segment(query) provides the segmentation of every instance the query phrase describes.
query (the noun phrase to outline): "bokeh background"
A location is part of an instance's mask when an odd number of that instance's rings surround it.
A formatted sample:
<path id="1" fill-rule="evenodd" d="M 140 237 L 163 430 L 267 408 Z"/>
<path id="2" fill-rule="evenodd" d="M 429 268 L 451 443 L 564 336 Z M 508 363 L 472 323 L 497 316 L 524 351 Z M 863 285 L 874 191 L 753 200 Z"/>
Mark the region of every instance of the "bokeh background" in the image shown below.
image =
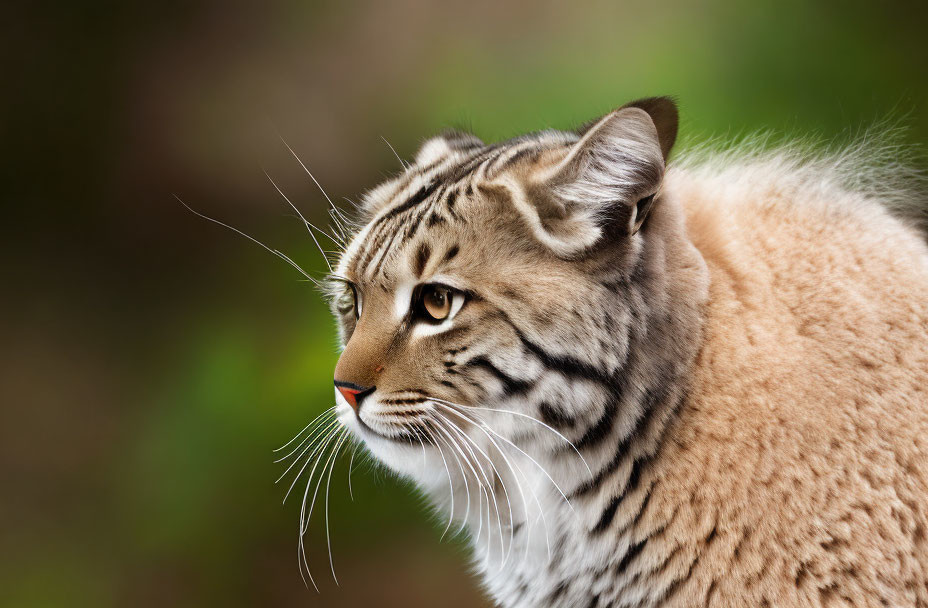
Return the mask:
<path id="1" fill-rule="evenodd" d="M 423 138 L 444 126 L 467 126 L 489 141 L 540 128 L 575 126 L 633 98 L 670 93 L 681 101 L 684 143 L 764 129 L 839 138 L 891 115 L 910 125 L 904 140 L 919 145 L 928 139 L 928 29 L 922 2 L 797 2 L 793 0 L 634 2 L 414 2 L 176 0 L 164 2 L 37 2 L 1 8 L 0 51 L 4 90 L 0 98 L 0 190 L 3 206 L 0 384 L 0 599 L 1 606 L 486 606 L 459 542 L 439 542 L 440 528 L 412 489 L 365 463 L 355 471 L 350 501 L 345 462 L 335 471 L 331 495 L 331 533 L 340 587 L 328 573 L 325 533 L 319 518 L 305 541 L 321 594 L 303 587 L 297 568 L 297 499 L 285 503 L 272 451 L 333 402 L 331 379 L 336 356 L 334 328 L 317 293 L 290 268 L 243 238 L 191 215 L 171 195 L 175 193 L 200 212 L 221 219 L 284 251 L 313 273 L 324 271 L 323 260 L 263 174 L 265 169 L 311 220 L 325 222 L 325 201 L 277 137 L 283 135 L 340 205 L 400 167 L 384 138 L 408 158 Z"/>

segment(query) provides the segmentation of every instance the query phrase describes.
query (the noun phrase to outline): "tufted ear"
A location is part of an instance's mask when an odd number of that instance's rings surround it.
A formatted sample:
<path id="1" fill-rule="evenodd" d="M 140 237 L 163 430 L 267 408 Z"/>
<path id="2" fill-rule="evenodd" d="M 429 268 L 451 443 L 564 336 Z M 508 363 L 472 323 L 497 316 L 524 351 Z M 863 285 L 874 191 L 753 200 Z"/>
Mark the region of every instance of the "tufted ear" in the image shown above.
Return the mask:
<path id="1" fill-rule="evenodd" d="M 454 130 L 446 130 L 442 134 L 427 140 L 421 145 L 415 157 L 415 164 L 419 166 L 428 166 L 443 159 L 456 152 L 465 151 L 485 145 L 480 139 L 470 133 Z"/>
<path id="2" fill-rule="evenodd" d="M 537 175 L 528 186 L 528 209 L 524 209 L 537 237 L 559 255 L 568 257 L 578 254 L 600 240 L 610 227 L 618 225 L 626 236 L 636 233 L 645 220 L 662 181 L 666 160 L 675 139 L 677 130 L 677 108 L 668 98 L 652 98 L 631 103 L 603 117 L 579 133 L 581 137 L 555 165 Z"/>

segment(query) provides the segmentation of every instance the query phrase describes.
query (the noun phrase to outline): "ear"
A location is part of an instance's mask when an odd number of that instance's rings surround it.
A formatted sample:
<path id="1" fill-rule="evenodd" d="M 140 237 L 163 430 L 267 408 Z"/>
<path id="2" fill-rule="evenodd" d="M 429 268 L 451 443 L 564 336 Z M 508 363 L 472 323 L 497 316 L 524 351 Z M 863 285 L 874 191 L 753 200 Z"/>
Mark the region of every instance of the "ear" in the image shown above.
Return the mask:
<path id="1" fill-rule="evenodd" d="M 415 164 L 419 166 L 428 166 L 444 159 L 456 152 L 461 152 L 484 146 L 483 142 L 472 134 L 455 130 L 446 130 L 440 135 L 426 140 L 420 147 L 415 157 Z"/>
<path id="2" fill-rule="evenodd" d="M 670 97 L 652 97 L 638 100 L 626 104 L 623 108 L 639 108 L 648 113 L 657 131 L 663 158 L 666 161 L 676 140 L 679 123 L 677 104 Z"/>
<path id="3" fill-rule="evenodd" d="M 539 238 L 559 255 L 570 257 L 590 247 L 602 238 L 605 230 L 617 225 L 628 236 L 635 234 L 644 222 L 661 184 L 666 160 L 676 136 L 677 114 L 675 105 L 668 98 L 655 98 L 632 103 L 608 114 L 583 131 L 581 137 L 553 167 L 543 172 L 528 188 L 529 220 Z"/>
<path id="4" fill-rule="evenodd" d="M 483 147 L 484 143 L 474 135 L 462 131 L 448 130 L 423 142 L 416 154 L 413 167 L 407 167 L 407 172 L 411 169 L 428 167 L 444 160 L 453 155 L 472 150 L 479 147 Z M 381 210 L 392 200 L 403 181 L 402 177 L 384 182 L 362 195 L 360 207 L 367 218 L 371 218 Z"/>

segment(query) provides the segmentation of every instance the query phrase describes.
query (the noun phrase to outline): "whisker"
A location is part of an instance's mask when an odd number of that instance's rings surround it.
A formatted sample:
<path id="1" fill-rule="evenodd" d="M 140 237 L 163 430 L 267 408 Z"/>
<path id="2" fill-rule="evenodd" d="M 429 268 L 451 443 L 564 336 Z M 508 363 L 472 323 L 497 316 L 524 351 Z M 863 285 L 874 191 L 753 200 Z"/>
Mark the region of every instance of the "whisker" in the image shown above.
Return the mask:
<path id="1" fill-rule="evenodd" d="M 306 556 L 305 545 L 303 540 L 309 521 L 309 517 L 306 513 L 306 501 L 313 478 L 321 458 L 317 458 L 308 478 L 302 501 L 299 522 L 298 549 L 300 559 L 302 563 L 301 568 L 301 577 L 302 575 L 302 567 L 305 566 L 305 570 L 317 592 L 319 591 L 311 572 Z M 338 433 L 338 427 L 328 431 L 322 446 L 322 451 Z M 302 475 L 302 472 L 312 458 L 312 454 L 307 460 L 294 482 Z M 318 491 L 318 483 L 316 487 Z"/>
<path id="2" fill-rule="evenodd" d="M 332 421 L 335 416 L 335 405 L 321 414 L 311 423 L 305 428 L 313 427 L 290 452 L 283 456 L 277 458 L 272 462 L 277 463 L 285 461 L 291 457 L 298 451 L 319 432 L 322 427 Z"/>
<path id="3" fill-rule="evenodd" d="M 277 483 L 284 478 L 293 467 L 303 459 L 303 455 L 312 448 L 312 451 L 306 459 L 302 467 L 289 488 L 284 498 L 285 501 L 308 464 L 321 448 L 323 444 L 318 442 L 330 432 L 338 427 L 339 423 L 336 417 L 327 423 L 325 427 L 316 438 L 311 441 L 300 453 L 274 483 Z M 311 447 L 316 444 L 315 448 Z"/>
<path id="4" fill-rule="evenodd" d="M 524 455 L 539 468 L 540 471 L 547 477 L 564 499 L 568 506 L 573 512 L 573 507 L 566 495 L 545 468 L 541 465 L 531 456 L 511 441 L 495 431 L 485 423 L 481 422 L 487 429 L 487 430 L 495 435 L 500 439 L 513 447 Z M 444 406 L 447 409 L 455 413 L 460 415 L 460 412 L 455 411 L 452 407 Z"/>
<path id="5" fill-rule="evenodd" d="M 306 559 L 305 546 L 303 542 L 303 538 L 308 528 L 313 506 L 316 498 L 325 469 L 328 464 L 328 459 L 320 474 L 319 479 L 315 487 L 312 504 L 307 514 L 306 505 L 306 501 L 308 497 L 308 493 L 317 468 L 322 458 L 317 458 L 309 476 L 303 498 L 300 515 L 299 541 L 298 545 L 301 551 L 302 559 L 307 571 L 311 575 L 309 566 Z M 344 426 L 329 432 L 326 445 L 330 444 L 332 440 L 338 440 L 341 434 L 347 431 Z"/>
<path id="6" fill-rule="evenodd" d="M 267 251 L 283 260 L 305 277 L 309 281 L 319 288 L 319 282 L 311 276 L 290 258 L 278 250 L 273 249 L 237 228 L 205 215 L 193 209 L 175 194 L 173 194 L 174 198 L 184 206 L 188 211 L 201 218 L 214 223 L 230 230 L 242 236 L 263 248 Z"/>
<path id="7" fill-rule="evenodd" d="M 332 270 L 331 266 L 326 255 L 315 236 L 310 227 L 311 225 L 305 218 L 300 211 L 283 192 L 273 179 L 264 171 L 267 178 L 277 191 L 289 205 L 299 216 L 304 223 L 310 236 L 320 252 L 330 273 Z"/>
<path id="8" fill-rule="evenodd" d="M 521 483 L 518 479 L 519 475 L 527 483 L 542 520 L 549 559 L 551 555 L 551 548 L 547 522 L 542 505 L 538 496 L 534 489 L 534 485 L 528 481 L 527 477 L 521 467 L 516 464 L 515 467 L 518 471 L 516 478 L 517 488 L 519 489 L 523 502 L 523 511 L 530 529 L 534 528 L 534 523 L 538 520 L 537 516 L 534 521 L 529 517 L 528 510 L 528 504 L 525 498 Z M 468 416 L 461 411 L 451 410 L 454 414 L 472 423 L 485 434 L 497 449 L 512 471 L 513 464 L 506 455 L 499 445 L 493 440 L 492 436 L 487 433 L 487 429 L 496 434 L 488 425 Z M 523 561 L 527 556 L 528 544 L 526 544 L 523 554 Z M 516 475 L 515 469 L 513 472 Z"/>
<path id="9" fill-rule="evenodd" d="M 308 477 L 301 505 L 300 519 L 301 525 L 301 535 L 305 533 L 306 527 L 308 524 L 308 517 L 304 517 L 306 513 L 306 501 L 312 481 L 319 464 L 322 459 L 321 455 L 334 438 L 338 436 L 338 433 L 341 427 L 335 427 L 328 431 L 323 442 L 319 448 L 315 450 L 311 457 L 306 459 L 306 462 L 291 486 L 291 490 L 312 458 L 312 456 L 316 456 L 313 466 Z"/>
<path id="10" fill-rule="evenodd" d="M 313 425 L 317 421 L 328 413 L 336 409 L 337 406 L 333 405 L 333 406 L 324 411 L 318 415 L 308 424 L 301 430 L 291 439 L 283 445 L 271 451 L 275 453 L 281 451 L 291 444 Z"/>
<path id="11" fill-rule="evenodd" d="M 478 530 L 476 536 L 478 539 L 482 528 L 482 513 L 480 497 L 480 492 L 483 488 L 483 484 L 479 476 L 469 460 L 466 454 L 450 432 L 440 424 L 435 426 L 444 433 L 451 443 L 451 445 L 455 447 L 462 457 L 463 461 L 472 472 L 474 476 L 475 480 L 478 485 L 477 495 L 478 501 L 477 507 L 478 515 Z"/>
<path id="12" fill-rule="evenodd" d="M 333 208 L 329 208 L 327 212 L 333 224 L 333 229 L 341 242 L 345 244 L 348 240 L 348 232 L 345 225 L 341 221 L 339 213 Z"/>
<path id="13" fill-rule="evenodd" d="M 320 191 L 326 199 L 331 207 L 335 209 L 335 206 L 331 199 L 304 163 L 282 136 L 278 134 L 278 136 L 282 142 L 287 148 L 291 154 L 298 162 Z"/>
<path id="14" fill-rule="evenodd" d="M 453 428 L 483 456 L 490 465 L 502 485 L 505 496 L 509 505 L 510 527 L 512 527 L 512 518 L 511 501 L 501 475 L 492 459 L 477 445 L 475 441 L 450 421 L 446 419 Z M 500 557 L 502 561 L 505 551 L 505 546 L 502 533 L 502 524 L 495 489 L 495 484 L 488 482 L 487 483 L 493 495 L 493 501 L 497 516 L 500 541 Z M 435 413 L 443 418 L 443 415 L 436 411 Z M 489 538 L 488 536 L 488 552 L 489 550 Z"/>
<path id="15" fill-rule="evenodd" d="M 297 549 L 298 553 L 298 562 L 299 572 L 305 586 L 308 588 L 306 577 L 304 574 L 304 569 L 317 593 L 320 592 L 318 587 L 312 575 L 306 559 L 302 536 L 299 536 L 298 545 Z"/>
<path id="16" fill-rule="evenodd" d="M 553 433 L 570 446 L 584 464 L 591 476 L 593 475 L 591 468 L 576 446 L 562 434 L 549 425 L 538 419 L 527 414 L 511 410 L 469 406 L 452 402 L 446 400 L 435 398 L 431 398 L 432 400 L 457 407 L 474 410 L 483 411 L 489 411 L 501 413 L 506 413 L 526 418 L 542 426 Z"/>
<path id="17" fill-rule="evenodd" d="M 354 501 L 352 485 L 352 480 L 351 476 L 354 469 L 354 460 L 357 453 L 360 448 L 360 443 L 355 443 L 350 459 L 349 463 L 348 472 L 348 484 L 349 494 L 352 501 Z"/>
<path id="18" fill-rule="evenodd" d="M 435 446 L 438 450 L 443 462 L 446 472 L 449 486 L 450 506 L 450 513 L 448 522 L 440 538 L 440 542 L 443 540 L 448 531 L 451 527 L 453 522 L 455 510 L 454 508 L 455 504 L 454 498 L 455 492 L 449 467 L 440 444 L 435 440 Z"/>
<path id="19" fill-rule="evenodd" d="M 489 561 L 492 543 L 491 538 L 492 531 L 491 526 L 490 497 L 490 493 L 493 492 L 493 502 L 498 515 L 498 506 L 496 506 L 495 493 L 492 488 L 493 485 L 471 446 L 479 448 L 473 442 L 465 433 L 454 424 L 450 424 L 449 428 L 463 439 L 462 444 L 471 455 L 472 462 L 479 470 L 486 484 L 481 483 L 480 485 L 487 502 L 487 554 L 485 558 L 485 567 L 489 567 Z M 479 539 L 481 529 L 479 526 L 476 538 Z M 482 523 L 482 510 L 481 512 L 481 525 Z"/>
<path id="20" fill-rule="evenodd" d="M 520 495 L 523 507 L 523 512 L 527 522 L 529 518 L 527 508 L 527 503 L 525 495 L 513 466 L 499 444 L 493 438 L 480 424 L 472 420 L 476 427 L 484 434 L 500 455 L 513 474 L 513 478 Z M 513 543 L 514 535 L 514 518 L 512 510 L 511 499 L 504 481 L 503 477 L 494 465 L 494 467 L 502 485 L 504 493 L 506 497 L 509 510 L 510 532 L 510 541 L 509 545 L 510 549 L 505 558 L 501 567 L 507 563 Z M 463 416 L 466 420 L 469 417 Z M 453 424 L 449 419 L 448 423 Z"/>
<path id="21" fill-rule="evenodd" d="M 469 519 L 470 505 L 471 500 L 469 486 L 466 473 L 462 464 L 456 453 L 450 443 L 438 435 L 435 439 L 439 439 L 445 442 L 458 465 L 465 486 L 466 504 L 466 508 L 464 517 L 461 521 L 461 524 L 455 534 L 460 535 L 464 530 Z"/>
<path id="22" fill-rule="evenodd" d="M 360 224 L 352 220 L 342 211 L 336 207 L 329 207 L 329 215 L 340 229 L 340 234 L 345 242 L 349 241 L 349 235 L 350 235 L 357 231 L 361 228 Z M 355 205 L 351 201 L 347 201 L 352 205 Z"/>
<path id="23" fill-rule="evenodd" d="M 396 158 L 400 163 L 403 168 L 408 171 L 410 165 L 404 161 L 398 154 L 394 148 L 387 139 L 382 135 L 381 138 L 391 150 Z"/>
<path id="24" fill-rule="evenodd" d="M 427 465 L 427 456 L 425 447 L 425 443 L 422 439 L 419 429 L 415 425 L 403 424 L 404 428 L 413 433 L 416 437 L 420 444 L 421 450 L 421 454 L 423 466 Z"/>
<path id="25" fill-rule="evenodd" d="M 339 585 L 335 571 L 331 541 L 329 519 L 329 499 L 331 480 L 332 476 L 337 460 L 339 452 L 349 435 L 346 429 L 338 443 L 333 450 L 332 463 L 330 466 L 326 486 L 325 509 L 326 535 L 328 548 L 330 568 L 336 585 Z"/>
<path id="26" fill-rule="evenodd" d="M 315 486 L 309 508 L 305 514 L 303 534 L 308 528 L 311 517 L 314 510 L 314 506 L 323 478 L 337 446 L 347 429 L 343 426 L 333 431 L 329 445 L 331 449 L 325 457 L 325 462 L 322 467 L 317 481 Z M 317 464 L 324 459 L 319 457 L 311 473 L 307 485 L 311 484 Z"/>

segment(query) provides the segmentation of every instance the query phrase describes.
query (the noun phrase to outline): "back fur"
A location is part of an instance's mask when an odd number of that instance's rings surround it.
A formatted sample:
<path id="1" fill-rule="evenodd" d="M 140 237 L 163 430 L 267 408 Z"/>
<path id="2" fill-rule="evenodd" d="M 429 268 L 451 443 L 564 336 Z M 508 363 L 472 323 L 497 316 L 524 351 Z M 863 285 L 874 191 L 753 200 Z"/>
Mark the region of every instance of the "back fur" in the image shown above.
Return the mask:
<path id="1" fill-rule="evenodd" d="M 668 172 L 664 187 L 685 203 L 689 235 L 709 267 L 710 287 L 703 347 L 693 371 L 690 396 L 676 423 L 673 442 L 652 475 L 664 492 L 643 525 L 663 526 L 664 546 L 691 551 L 699 557 L 668 605 L 869 606 L 927 606 L 928 598 L 928 253 L 922 236 L 911 227 L 924 209 L 917 176 L 885 162 L 897 152 L 893 147 L 870 147 L 867 139 L 837 154 L 805 155 L 792 148 L 764 152 L 740 147 L 697 163 L 690 157 Z M 887 209 L 906 217 L 909 227 L 894 218 Z"/>
<path id="2" fill-rule="evenodd" d="M 784 140 L 772 132 L 758 132 L 732 141 L 712 140 L 690 147 L 675 158 L 673 165 L 709 179 L 732 182 L 755 180 L 762 188 L 775 189 L 812 204 L 816 201 L 833 201 L 829 204 L 836 207 L 854 205 L 854 201 L 863 199 L 879 203 L 904 222 L 923 231 L 928 230 L 928 175 L 918 167 L 926 161 L 917 148 L 903 142 L 906 129 L 892 122 L 875 124 L 850 140 L 829 142 L 813 138 Z"/>

